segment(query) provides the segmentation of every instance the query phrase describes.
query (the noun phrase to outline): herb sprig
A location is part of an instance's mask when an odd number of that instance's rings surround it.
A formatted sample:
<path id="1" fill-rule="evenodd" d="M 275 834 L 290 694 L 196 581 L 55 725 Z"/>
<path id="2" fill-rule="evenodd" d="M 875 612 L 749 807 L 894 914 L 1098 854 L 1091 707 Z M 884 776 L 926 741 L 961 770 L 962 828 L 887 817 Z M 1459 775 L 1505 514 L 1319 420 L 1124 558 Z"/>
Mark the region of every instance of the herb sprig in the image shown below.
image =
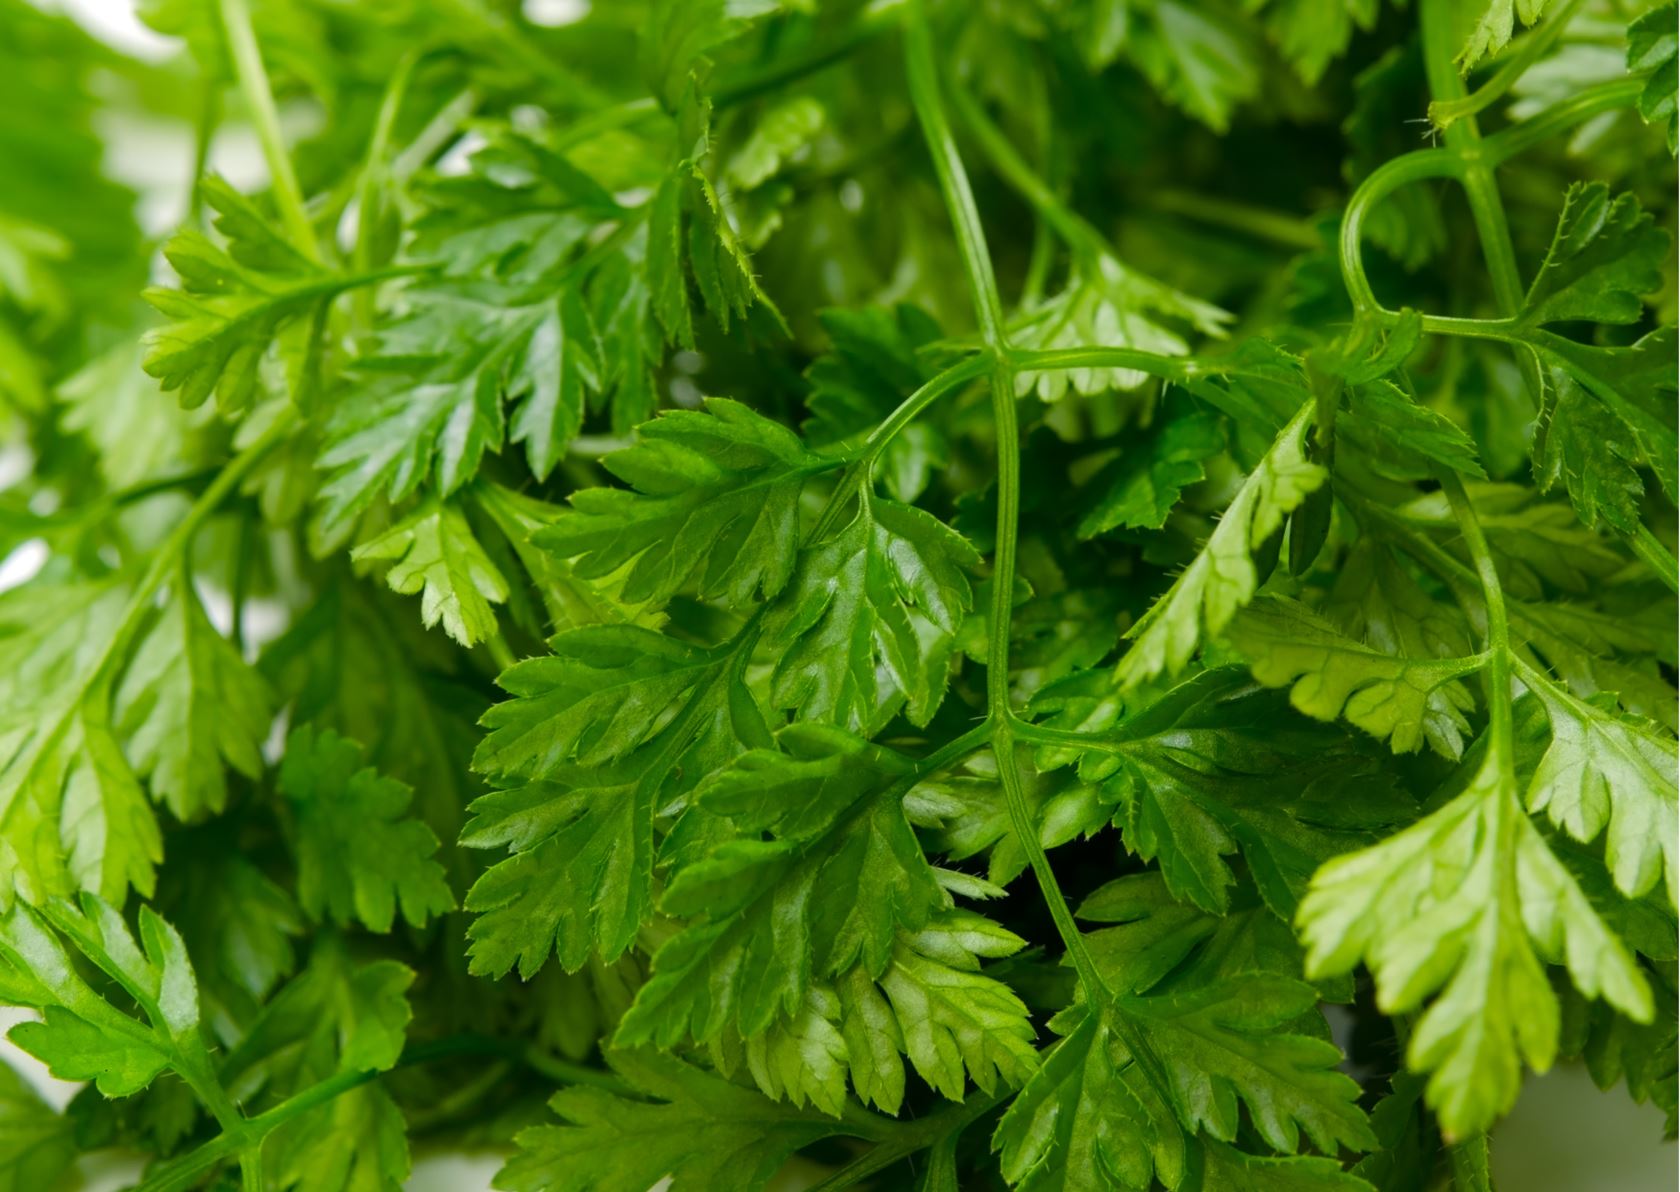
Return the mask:
<path id="1" fill-rule="evenodd" d="M 1570 1056 L 1674 1117 L 1677 842 L 1675 656 L 1674 5 L 1364 3 L 632 3 L 550 30 L 479 0 L 380 6 L 203 0 L 145 6 L 146 20 L 190 47 L 190 68 L 126 64 L 59 19 L 1 0 L 0 93 L 24 80 L 0 208 L 0 388 L 31 464 L 5 494 L 7 546 L 45 561 L 0 599 L 0 1001 L 37 1012 L 10 1039 L 83 1091 L 58 1115 L 10 1075 L 0 1085 L 0 1174 L 52 1188 L 81 1153 L 114 1145 L 145 1156 L 140 1189 L 398 1188 L 416 1141 L 503 1148 L 502 1189 L 763 1187 L 797 1155 L 820 1186 L 1348 1190 L 1488 1186 L 1488 1136 L 1532 1072 Z M 188 90 L 197 112 L 191 198 L 157 265 L 100 165 L 92 84 L 143 109 Z M 225 101 L 250 122 L 270 183 L 247 192 L 207 170 Z M 1604 30 L 1625 41 L 1625 70 L 1602 71 Z M 288 108 L 326 116 L 289 140 Z"/>

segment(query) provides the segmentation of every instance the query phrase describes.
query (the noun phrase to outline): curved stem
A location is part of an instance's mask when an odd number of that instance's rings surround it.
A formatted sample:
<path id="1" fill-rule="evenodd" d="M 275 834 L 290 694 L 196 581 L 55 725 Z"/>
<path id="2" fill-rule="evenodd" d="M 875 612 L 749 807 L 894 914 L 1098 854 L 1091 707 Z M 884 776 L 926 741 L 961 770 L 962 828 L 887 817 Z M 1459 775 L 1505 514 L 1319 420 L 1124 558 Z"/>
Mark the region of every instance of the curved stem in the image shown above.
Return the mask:
<path id="1" fill-rule="evenodd" d="M 1375 297 L 1363 267 L 1361 243 L 1363 223 L 1378 202 L 1405 185 L 1427 179 L 1457 177 L 1460 166 L 1459 160 L 1442 149 L 1427 149 L 1412 152 L 1390 160 L 1371 173 L 1354 191 L 1344 212 L 1339 239 L 1339 250 L 1343 279 L 1357 314 L 1387 313 Z"/>
<path id="2" fill-rule="evenodd" d="M 267 74 L 254 33 L 246 0 L 218 0 L 218 9 L 240 89 L 250 112 L 268 168 L 280 218 L 294 247 L 312 261 L 320 260 L 314 233 L 284 140 Z"/>

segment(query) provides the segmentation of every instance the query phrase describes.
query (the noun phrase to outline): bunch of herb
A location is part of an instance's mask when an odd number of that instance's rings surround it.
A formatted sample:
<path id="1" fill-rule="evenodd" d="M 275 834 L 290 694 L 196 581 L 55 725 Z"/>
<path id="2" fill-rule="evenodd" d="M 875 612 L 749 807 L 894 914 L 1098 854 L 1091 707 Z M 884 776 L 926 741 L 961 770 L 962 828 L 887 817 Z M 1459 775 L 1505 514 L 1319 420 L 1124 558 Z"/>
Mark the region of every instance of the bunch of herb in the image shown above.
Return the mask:
<path id="1" fill-rule="evenodd" d="M 144 1156 L 143 1190 L 398 1188 L 417 1145 L 504 1148 L 501 1189 L 759 1189 L 797 1155 L 816 1187 L 1343 1191 L 1489 1187 L 1488 1137 L 1531 1072 L 1579 1055 L 1600 1083 L 1675 1112 L 1675 7 L 1616 0 L 899 0 L 613 0 L 552 28 L 497 0 L 147 0 L 143 17 L 187 48 L 160 67 L 124 61 L 58 18 L 0 0 L 0 381 L 9 464 L 0 623 L 0 1001 L 37 1012 L 10 1039 L 82 1091 L 60 1115 L 0 1071 L 0 1188 L 57 1188 L 80 1154 L 114 1146 Z M 166 240 L 141 235 L 131 194 L 103 174 L 107 107 L 194 127 L 190 201 Z M 267 184 L 236 187 L 209 168 L 227 127 L 254 132 Z"/>

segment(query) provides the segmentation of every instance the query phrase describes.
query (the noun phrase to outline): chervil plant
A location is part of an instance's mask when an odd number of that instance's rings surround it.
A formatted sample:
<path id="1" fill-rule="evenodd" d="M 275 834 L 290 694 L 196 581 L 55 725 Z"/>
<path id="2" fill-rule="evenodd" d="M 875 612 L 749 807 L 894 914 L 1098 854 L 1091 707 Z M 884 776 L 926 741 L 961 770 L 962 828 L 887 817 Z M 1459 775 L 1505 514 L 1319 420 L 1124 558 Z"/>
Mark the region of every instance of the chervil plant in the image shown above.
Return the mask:
<path id="1" fill-rule="evenodd" d="M 762 1189 L 791 1162 L 807 1186 L 1313 1192 L 1489 1188 L 1488 1136 L 1532 1072 L 1581 1056 L 1598 1082 L 1676 1113 L 1675 7 L 1628 0 L 834 0 L 603 0 L 558 28 L 499 0 L 150 0 L 142 15 L 188 51 L 164 67 L 132 63 L 17 0 L 0 4 L 0 380 L 7 444 L 0 665 L 0 1002 L 33 1010 L 10 1040 L 82 1090 L 60 1115 L 0 1064 L 0 1190 L 65 1187 L 77 1155 L 114 1146 L 143 1158 L 142 1190 L 398 1188 L 415 1147 L 501 1149 L 510 1192 Z M 150 243 L 101 163 L 123 140 L 169 119 L 192 127 L 191 197 L 173 234 Z M 255 135 L 267 183 L 235 185 L 213 170 L 231 127 Z"/>

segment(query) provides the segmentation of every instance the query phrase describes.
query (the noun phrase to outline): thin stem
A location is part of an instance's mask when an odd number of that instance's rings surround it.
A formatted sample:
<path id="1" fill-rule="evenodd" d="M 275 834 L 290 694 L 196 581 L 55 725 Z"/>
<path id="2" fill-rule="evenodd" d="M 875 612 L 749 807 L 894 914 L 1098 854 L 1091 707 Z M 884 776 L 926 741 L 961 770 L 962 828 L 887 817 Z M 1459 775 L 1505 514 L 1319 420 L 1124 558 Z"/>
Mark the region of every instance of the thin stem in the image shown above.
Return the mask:
<path id="1" fill-rule="evenodd" d="M 907 398 L 872 431 L 858 452 L 858 458 L 871 461 L 877 458 L 891 440 L 935 402 L 988 372 L 990 363 L 984 355 L 975 355 L 947 368 L 927 381 Z"/>
<path id="2" fill-rule="evenodd" d="M 1560 39 L 1573 13 L 1580 6 L 1581 0 L 1566 0 L 1565 4 L 1544 23 L 1522 38 L 1516 51 L 1509 54 L 1488 79 L 1471 94 L 1459 94 L 1433 100 L 1428 107 L 1428 118 L 1438 129 L 1445 130 L 1458 120 L 1477 115 L 1508 92 L 1521 76 Z"/>
<path id="3" fill-rule="evenodd" d="M 1184 191 L 1173 190 L 1150 194 L 1148 201 L 1156 210 L 1185 216 L 1196 221 L 1235 231 L 1291 249 L 1310 251 L 1318 249 L 1321 243 L 1318 231 L 1310 221 L 1291 215 L 1231 200 Z"/>
<path id="4" fill-rule="evenodd" d="M 1585 88 L 1530 118 L 1490 136 L 1483 143 L 1483 156 L 1491 164 L 1498 165 L 1563 131 L 1600 113 L 1634 104 L 1646 84 L 1646 76 L 1633 76 L 1614 79 Z"/>
<path id="5" fill-rule="evenodd" d="M 206 77 L 201 84 L 200 106 L 194 126 L 194 151 L 187 217 L 187 224 L 197 224 L 200 220 L 203 208 L 203 180 L 206 174 L 209 156 L 219 115 L 218 86 Z"/>
<path id="6" fill-rule="evenodd" d="M 994 354 L 1001 354 L 1007 347 L 999 293 L 976 203 L 946 115 L 922 2 L 917 0 L 910 6 L 905 38 L 909 87 L 915 111 L 922 128 L 956 236 L 983 341 Z"/>
<path id="7" fill-rule="evenodd" d="M 352 267 L 358 273 L 372 269 L 373 239 L 378 225 L 377 212 L 380 202 L 380 190 L 390 177 L 386 161 L 395 124 L 420 55 L 418 51 L 411 51 L 400 60 L 383 95 L 357 189 L 357 224 L 355 241 L 352 251 Z M 358 290 L 352 300 L 358 324 L 365 328 L 372 324 L 374 291 L 365 287 Z"/>
<path id="8" fill-rule="evenodd" d="M 1511 651 L 1507 611 L 1501 584 L 1491 550 L 1460 478 L 1456 472 L 1442 468 L 1437 470 L 1437 477 L 1447 497 L 1472 559 L 1481 588 L 1486 614 L 1487 687 L 1486 694 L 1489 711 L 1489 730 L 1493 747 L 1506 759 L 1513 757 L 1513 711 L 1511 693 Z"/>
<path id="9" fill-rule="evenodd" d="M 218 9 L 232 58 L 239 87 L 249 109 L 269 171 L 280 217 L 294 246 L 310 260 L 320 260 L 314 233 L 284 140 L 267 74 L 254 33 L 246 0 L 218 0 Z"/>
<path id="10" fill-rule="evenodd" d="M 498 671 L 505 671 L 515 665 L 517 660 L 503 634 L 498 631 L 485 639 L 485 645 Z"/>
<path id="11" fill-rule="evenodd" d="M 815 74 L 840 61 L 891 26 L 896 18 L 890 6 L 874 5 L 865 9 L 862 15 L 847 28 L 835 34 L 817 38 L 811 47 L 780 62 L 722 83 L 713 98 L 715 107 L 722 109 L 750 100 L 793 81 Z"/>
<path id="12" fill-rule="evenodd" d="M 1339 250 L 1343 280 L 1358 315 L 1386 313 L 1374 294 L 1363 266 L 1361 243 L 1364 220 L 1381 200 L 1405 185 L 1429 179 L 1456 177 L 1460 168 L 1460 160 L 1439 148 L 1412 152 L 1390 160 L 1371 173 L 1354 191 L 1344 212 L 1339 239 Z"/>
<path id="13" fill-rule="evenodd" d="M 952 100 L 959 116 L 972 133 L 988 159 L 1004 180 L 1032 205 L 1037 212 L 1075 251 L 1086 254 L 1107 252 L 1106 241 L 1100 233 L 1066 204 L 1024 159 L 1005 135 L 989 118 L 979 104 L 960 86 L 954 84 L 950 89 Z"/>
<path id="14" fill-rule="evenodd" d="M 929 32 L 920 0 L 915 0 L 909 11 L 905 43 L 911 97 L 931 155 L 964 262 L 972 300 L 991 362 L 989 373 L 998 456 L 996 482 L 998 509 L 988 636 L 987 673 L 988 717 L 993 726 L 992 744 L 1012 824 L 1066 948 L 1090 997 L 1108 993 L 1086 948 L 1038 836 L 1016 764 L 1009 684 L 1009 655 L 1020 501 L 1020 436 L 1014 394 L 1014 372 L 1002 315 L 1000 298 L 984 234 L 967 176 L 945 115 Z"/>
<path id="15" fill-rule="evenodd" d="M 874 1146 L 812 1187 L 809 1192 L 834 1192 L 851 1187 L 883 1169 L 960 1131 L 993 1109 L 1014 1091 L 1006 1088 L 995 1093 L 976 1097 L 950 1107 L 926 1119 L 903 1123 L 893 1135 Z"/>
<path id="16" fill-rule="evenodd" d="M 1222 370 L 1182 357 L 1172 357 L 1138 349 L 1095 346 L 1036 350 L 1013 348 L 1009 349 L 1009 360 L 1015 372 L 1030 372 L 1090 368 L 1126 368 L 1171 381 L 1182 381 Z"/>
<path id="17" fill-rule="evenodd" d="M 1501 314 L 1512 315 L 1522 304 L 1524 293 L 1505 212 L 1492 171 L 1482 152 L 1482 139 L 1475 117 L 1467 115 L 1452 123 L 1444 132 L 1447 149 L 1462 162 L 1458 176 L 1469 202 Z M 1432 94 L 1449 102 L 1465 99 L 1465 83 L 1455 64 L 1456 20 L 1452 0 L 1421 0 L 1425 66 Z M 1537 384 L 1530 392 L 1538 394 Z"/>
<path id="18" fill-rule="evenodd" d="M 1658 539 L 1649 527 L 1641 523 L 1634 534 L 1626 536 L 1626 540 L 1635 553 L 1672 592 L 1680 593 L 1680 564 L 1673 553 Z"/>

